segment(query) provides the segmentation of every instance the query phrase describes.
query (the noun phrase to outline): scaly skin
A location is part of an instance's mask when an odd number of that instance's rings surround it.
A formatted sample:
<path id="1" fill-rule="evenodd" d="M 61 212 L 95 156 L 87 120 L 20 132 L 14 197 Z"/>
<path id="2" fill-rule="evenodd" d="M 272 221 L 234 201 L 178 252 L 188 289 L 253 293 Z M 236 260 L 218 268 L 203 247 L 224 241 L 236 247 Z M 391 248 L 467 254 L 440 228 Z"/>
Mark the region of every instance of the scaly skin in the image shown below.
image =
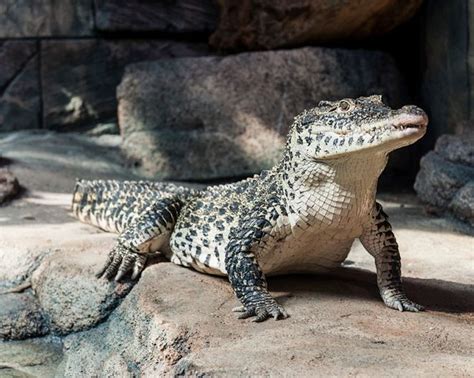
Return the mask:
<path id="1" fill-rule="evenodd" d="M 255 322 L 271 317 L 278 319 L 287 317 L 287 312 L 269 295 L 265 276 L 288 273 L 321 272 L 340 265 L 345 260 L 355 239 L 359 238 L 369 253 L 374 256 L 377 272 L 377 280 L 381 296 L 387 306 L 402 311 L 420 311 L 422 307 L 410 301 L 403 292 L 398 246 L 382 207 L 375 200 L 377 181 L 386 164 L 389 152 L 413 143 L 424 135 L 428 119 L 421 109 L 410 105 L 394 111 L 382 103 L 380 95 L 332 102 L 323 101 L 316 107 L 295 118 L 281 162 L 272 169 L 238 183 L 211 187 L 197 191 L 169 184 L 149 182 L 78 181 L 73 199 L 73 212 L 80 220 L 120 234 L 117 244 L 98 276 L 120 280 L 130 272 L 134 280 L 144 268 L 149 253 L 160 251 L 173 262 L 206 273 L 227 276 L 242 307 L 235 309 L 241 312 L 240 318 L 254 317 Z"/>

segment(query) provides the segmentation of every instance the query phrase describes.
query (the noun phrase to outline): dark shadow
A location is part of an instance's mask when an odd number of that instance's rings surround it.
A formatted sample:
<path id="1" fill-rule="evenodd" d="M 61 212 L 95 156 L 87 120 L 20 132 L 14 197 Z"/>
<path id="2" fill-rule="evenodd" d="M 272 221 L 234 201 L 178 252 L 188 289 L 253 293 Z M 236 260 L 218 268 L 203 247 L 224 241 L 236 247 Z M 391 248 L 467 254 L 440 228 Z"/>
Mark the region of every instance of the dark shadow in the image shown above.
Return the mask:
<path id="1" fill-rule="evenodd" d="M 360 269 L 352 268 L 339 268 L 329 274 L 317 275 L 293 275 L 269 278 L 269 290 L 294 293 L 299 292 L 313 292 L 324 295 L 342 298 L 361 298 L 380 302 L 381 300 L 377 289 L 375 273 Z M 404 287 L 409 298 L 424 306 L 426 310 L 450 313 L 474 313 L 474 285 L 434 279 L 410 278 L 404 278 Z M 290 296 L 280 296 L 279 301 L 283 304 Z"/>

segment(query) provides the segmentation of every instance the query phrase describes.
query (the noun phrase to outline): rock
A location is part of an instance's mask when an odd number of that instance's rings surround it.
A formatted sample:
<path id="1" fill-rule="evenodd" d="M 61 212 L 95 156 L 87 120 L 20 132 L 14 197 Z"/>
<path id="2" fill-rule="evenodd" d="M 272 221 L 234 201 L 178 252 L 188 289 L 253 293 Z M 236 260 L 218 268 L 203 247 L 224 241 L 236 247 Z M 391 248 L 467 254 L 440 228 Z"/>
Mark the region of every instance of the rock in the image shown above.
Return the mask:
<path id="1" fill-rule="evenodd" d="M 69 130 L 80 127 L 86 128 L 95 123 L 112 123 L 116 121 L 116 87 L 119 83 L 126 64 L 139 61 L 173 57 L 202 55 L 207 53 L 207 46 L 203 44 L 192 44 L 162 40 L 119 40 L 85 39 L 83 40 L 58 40 L 42 41 L 42 48 L 41 52 L 42 66 L 41 70 L 43 94 L 43 119 L 44 127 L 51 129 Z"/>
<path id="2" fill-rule="evenodd" d="M 457 376 L 468 370 L 471 363 L 468 357 L 473 333 L 464 314 L 444 314 L 435 310 L 412 316 L 385 308 L 379 299 L 373 274 L 345 268 L 338 276 L 289 276 L 269 279 L 270 290 L 287 309 L 292 317 L 282 321 L 268 321 L 258 324 L 249 320 L 238 320 L 237 315 L 230 310 L 238 304 L 226 279 L 205 275 L 168 263 L 162 263 L 147 268 L 137 284 L 106 322 L 91 330 L 67 336 L 64 340 L 65 357 L 58 369 L 66 376 L 242 376 L 307 376 L 310 371 L 317 371 L 319 375 L 347 376 L 357 374 L 372 376 L 386 371 L 389 355 L 391 374 L 400 375 L 409 370 L 416 375 L 427 375 L 435 366 L 440 375 L 448 371 Z M 459 303 L 463 312 L 472 310 L 472 285 L 450 283 L 442 290 L 442 281 L 407 278 L 405 282 L 410 295 L 424 303 Z M 449 340 L 439 340 L 438 332 L 449 333 Z M 443 355 L 443 364 L 437 360 L 438 353 Z"/>
<path id="3" fill-rule="evenodd" d="M 2 262 L 0 265 L 0 291 L 11 289 L 26 282 L 33 272 L 39 265 L 42 259 L 50 252 L 47 248 L 43 248 L 31 246 L 28 248 L 21 248 L 8 240 L 4 237 L 0 242 L 0 261 Z M 5 228 L 3 232 L 8 232 Z M 0 232 L 0 235 L 4 236 L 2 232 Z"/>
<path id="4" fill-rule="evenodd" d="M 414 187 L 420 199 L 430 205 L 432 209 L 441 212 L 450 209 L 455 215 L 464 220 L 471 222 L 473 221 L 472 204 L 474 199 L 473 194 L 472 183 L 474 179 L 474 133 L 459 135 L 444 135 L 439 138 L 436 144 L 434 151 L 430 151 L 427 155 L 423 157 L 420 163 L 420 170 L 416 178 Z"/>
<path id="5" fill-rule="evenodd" d="M 25 41 L 5 41 L 0 43 L 0 60 L 2 63 L 2 68 L 0 74 L 0 132 L 14 130 L 40 128 L 40 109 L 39 79 L 37 42 Z"/>
<path id="6" fill-rule="evenodd" d="M 102 262 L 100 254 L 95 251 L 87 251 L 83 253 L 59 252 L 46 258 L 32 276 L 32 285 L 42 309 L 50 321 L 51 331 L 57 334 L 66 334 L 90 328 L 105 319 L 132 287 L 132 283 L 117 283 L 95 278 L 95 273 L 100 268 L 98 262 Z"/>
<path id="7" fill-rule="evenodd" d="M 24 293 L 12 293 L 0 295 L 0 339 L 8 340 L 23 339 L 33 337 L 41 336 L 49 332 L 48 323 L 36 299 L 32 293 L 28 292 Z"/>
<path id="8" fill-rule="evenodd" d="M 215 30 L 217 23 L 218 10 L 213 0 L 176 0 L 169 2 L 146 2 L 135 0 L 125 2 L 118 0 L 95 0 L 95 16 L 96 26 L 99 31 L 112 32 L 150 32 L 155 31 L 171 33 L 208 33 Z"/>
<path id="9" fill-rule="evenodd" d="M 62 357 L 62 344 L 57 338 L 52 340 L 43 338 L 39 339 L 4 342 L 0 342 L 0 363 L 1 375 L 4 377 L 47 377 L 62 376 L 57 369 Z"/>
<path id="10" fill-rule="evenodd" d="M 399 105 L 405 93 L 402 79 L 392 59 L 384 53 L 371 51 L 318 48 L 303 48 L 294 50 L 250 53 L 221 57 L 188 58 L 140 63 L 128 66 L 117 92 L 119 103 L 119 123 L 123 140 L 123 150 L 128 158 L 139 166 L 139 172 L 158 179 L 199 180 L 247 175 L 270 167 L 278 161 L 293 117 L 306 108 L 314 107 L 321 99 L 336 99 L 376 93 L 384 94 L 391 105 Z"/>
<path id="11" fill-rule="evenodd" d="M 464 165 L 474 167 L 474 128 L 462 135 L 443 135 L 438 138 L 435 147 L 435 152 L 437 153 L 450 162 Z M 470 125 L 474 126 L 474 123 Z"/>
<path id="12" fill-rule="evenodd" d="M 219 49 L 242 50 L 272 49 L 282 47 L 299 46 L 307 44 L 322 44 L 332 41 L 341 41 L 359 39 L 383 34 L 393 29 L 413 16 L 421 4 L 423 0 L 384 0 L 375 2 L 370 0 L 347 0 L 343 1 L 325 0 L 287 0 L 281 1 L 263 0 L 218 0 L 221 9 L 221 13 L 218 27 L 215 33 L 210 38 L 211 45 Z"/>
<path id="13" fill-rule="evenodd" d="M 0 205 L 16 196 L 20 190 L 19 182 L 15 176 L 6 168 L 0 168 Z"/>
<path id="14" fill-rule="evenodd" d="M 3 0 L 0 4 L 0 38 L 37 37 L 62 36 L 80 36 L 91 35 L 93 27 L 92 9 L 90 0 L 63 0 L 59 1 L 51 0 Z"/>
<path id="15" fill-rule="evenodd" d="M 471 180 L 460 189 L 456 194 L 449 205 L 449 209 L 458 217 L 470 223 L 473 228 L 474 226 L 474 180 Z"/>

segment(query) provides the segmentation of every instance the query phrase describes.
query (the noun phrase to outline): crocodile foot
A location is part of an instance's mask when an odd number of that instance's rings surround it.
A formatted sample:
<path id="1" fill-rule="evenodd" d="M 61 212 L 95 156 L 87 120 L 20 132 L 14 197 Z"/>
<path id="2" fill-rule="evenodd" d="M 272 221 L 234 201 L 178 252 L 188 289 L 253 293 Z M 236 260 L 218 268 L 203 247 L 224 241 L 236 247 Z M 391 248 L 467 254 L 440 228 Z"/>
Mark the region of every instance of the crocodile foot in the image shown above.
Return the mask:
<path id="1" fill-rule="evenodd" d="M 389 307 L 398 310 L 402 312 L 404 311 L 415 312 L 424 311 L 424 307 L 415 303 L 409 299 L 408 299 L 406 295 L 403 291 L 399 290 L 388 289 L 381 291 L 381 296 L 385 304 Z"/>
<path id="2" fill-rule="evenodd" d="M 117 244 L 109 253 L 107 260 L 101 270 L 95 275 L 99 278 L 104 277 L 109 280 L 115 276 L 115 281 L 119 281 L 130 271 L 132 271 L 131 279 L 135 280 L 144 268 L 146 263 L 146 256 L 132 251 L 119 244 Z"/>
<path id="3" fill-rule="evenodd" d="M 271 317 L 272 317 L 276 320 L 288 318 L 289 316 L 284 308 L 273 299 L 262 303 L 252 306 L 245 307 L 241 306 L 235 308 L 231 311 L 242 313 L 237 317 L 240 319 L 245 319 L 254 316 L 256 317 L 252 320 L 255 322 L 261 322 Z"/>

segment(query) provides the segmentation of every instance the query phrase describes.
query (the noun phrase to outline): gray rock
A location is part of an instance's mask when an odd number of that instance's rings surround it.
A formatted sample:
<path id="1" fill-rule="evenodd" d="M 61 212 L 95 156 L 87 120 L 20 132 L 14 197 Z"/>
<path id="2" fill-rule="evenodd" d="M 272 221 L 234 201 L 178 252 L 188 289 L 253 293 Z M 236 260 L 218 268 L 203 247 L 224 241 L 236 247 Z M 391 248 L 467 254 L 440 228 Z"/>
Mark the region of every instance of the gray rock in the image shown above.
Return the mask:
<path id="1" fill-rule="evenodd" d="M 414 187 L 420 199 L 431 206 L 431 210 L 438 212 L 450 210 L 459 218 L 472 222 L 473 218 L 473 205 L 474 200 L 473 193 L 474 167 L 474 134 L 468 133 L 461 135 L 444 135 L 439 138 L 436 144 L 435 149 L 422 158 L 420 164 L 420 170 L 416 178 Z"/>
<path id="2" fill-rule="evenodd" d="M 16 196 L 20 190 L 19 182 L 15 176 L 6 168 L 0 168 L 0 205 Z"/>
<path id="3" fill-rule="evenodd" d="M 392 59 L 384 53 L 371 51 L 318 48 L 303 48 L 294 50 L 250 53 L 221 57 L 188 58 L 139 63 L 129 66 L 117 91 L 119 102 L 119 123 L 123 139 L 123 150 L 128 158 L 138 166 L 140 172 L 159 179 L 197 180 L 247 175 L 270 167 L 277 162 L 293 117 L 306 108 L 314 107 L 321 99 L 336 99 L 376 93 L 383 94 L 391 105 L 399 105 L 405 93 L 402 79 Z"/>
<path id="4" fill-rule="evenodd" d="M 82 36 L 91 34 L 93 27 L 92 9 L 90 0 L 63 0 L 59 1 L 53 0 L 2 0 L 0 3 L 0 38 L 33 37 L 62 36 Z"/>
<path id="5" fill-rule="evenodd" d="M 221 49 L 242 50 L 253 50 L 326 43 L 330 41 L 335 41 L 360 39 L 376 35 L 380 35 L 393 29 L 413 16 L 421 4 L 423 0 L 346 0 L 342 1 L 326 0 L 282 0 L 278 1 L 266 0 L 218 0 L 221 10 L 218 28 L 209 41 L 213 46 Z"/>
<path id="6" fill-rule="evenodd" d="M 0 60 L 2 63 L 2 68 L 0 74 L 0 131 L 5 131 L 25 129 L 39 128 L 40 110 L 39 80 L 38 59 L 37 46 L 35 42 L 27 41 L 6 41 L 0 43 Z"/>
<path id="7" fill-rule="evenodd" d="M 105 319 L 117 305 L 122 297 L 126 295 L 131 288 L 131 283 L 118 283 L 97 279 L 94 274 L 99 268 L 98 263 L 101 259 L 100 255 L 94 251 L 87 251 L 81 254 L 75 253 L 57 253 L 46 258 L 32 276 L 32 285 L 42 309 L 50 321 L 50 330 L 57 334 L 65 334 L 90 328 Z"/>
<path id="8" fill-rule="evenodd" d="M 456 164 L 448 161 L 435 152 L 431 151 L 420 160 L 420 170 L 416 178 L 414 187 L 420 199 L 438 208 L 446 208 L 458 190 L 474 177 L 474 168 Z"/>
<path id="9" fill-rule="evenodd" d="M 19 246 L 18 243 L 8 243 L 3 236 L 3 241 L 7 243 L 0 248 L 0 292 L 14 288 L 19 286 L 25 284 L 33 272 L 39 265 L 43 258 L 51 252 L 47 247 L 35 245 L 30 245 L 27 247 Z M 2 213 L 9 219 L 9 226 L 13 223 L 10 211 L 15 207 L 10 206 L 9 208 L 3 209 Z"/>
<path id="10" fill-rule="evenodd" d="M 456 194 L 449 205 L 450 210 L 458 217 L 470 223 L 474 228 L 474 180 L 471 180 L 460 189 Z"/>
<path id="11" fill-rule="evenodd" d="M 97 29 L 101 31 L 111 32 L 134 31 L 146 32 L 157 31 L 171 33 L 193 33 L 198 32 L 207 33 L 213 31 L 217 24 L 218 10 L 213 0 L 175 0 L 171 2 L 155 1 L 157 2 L 145 2 L 137 0 L 130 0 L 126 2 L 118 0 L 95 0 L 95 20 Z"/>
<path id="12" fill-rule="evenodd" d="M 29 292 L 24 293 L 10 293 L 0 295 L 0 339 L 9 340 L 30 338 L 44 335 L 49 332 L 48 322 L 43 313 L 34 295 Z"/>
<path id="13" fill-rule="evenodd" d="M 438 138 L 435 147 L 435 152 L 452 162 L 474 167 L 474 129 L 469 133 L 468 131 L 462 135 L 443 135 Z"/>
<path id="14" fill-rule="evenodd" d="M 29 377 L 45 377 L 64 376 L 57 369 L 62 357 L 62 345 L 57 339 L 53 340 L 46 338 L 17 341 L 0 342 L 0 369 L 2 377 L 28 378 Z"/>
<path id="15" fill-rule="evenodd" d="M 79 370 L 86 376 L 94 375 L 99 371 L 106 371 L 109 376 L 123 375 L 124 371 L 138 375 L 161 376 L 171 371 L 174 364 L 191 352 L 190 333 L 198 331 L 200 318 L 211 308 L 215 307 L 216 293 L 221 293 L 226 283 L 209 276 L 204 276 L 200 279 L 196 279 L 198 274 L 170 263 L 162 263 L 146 269 L 138 283 L 117 309 L 112 313 L 107 322 L 91 330 L 69 336 L 63 341 L 68 352 L 61 366 L 66 375 L 75 376 Z M 182 298 L 193 298 L 201 304 L 190 313 L 185 310 L 187 301 Z M 204 288 L 215 285 L 209 294 L 205 294 Z M 154 291 L 163 295 L 149 295 Z M 178 318 L 187 319 L 182 323 Z"/>
<path id="16" fill-rule="evenodd" d="M 87 39 L 83 40 L 58 40 L 42 41 L 41 57 L 42 61 L 43 115 L 44 127 L 58 129 L 64 131 L 82 127 L 86 128 L 95 123 L 112 123 L 116 121 L 117 104 L 116 99 L 116 88 L 120 81 L 126 64 L 139 61 L 185 56 L 194 56 L 207 54 L 207 45 L 201 44 L 192 44 L 162 40 L 118 40 Z"/>
<path id="17" fill-rule="evenodd" d="M 106 321 L 95 328 L 84 332 L 68 335 L 64 340 L 65 357 L 58 369 L 66 376 L 230 376 L 307 376 L 316 371 L 322 376 L 346 376 L 362 372 L 369 377 L 387 370 L 387 356 L 391 356 L 390 364 L 391 374 L 401 375 L 409 369 L 416 375 L 428 375 L 435 365 L 438 372 L 459 375 L 469 369 L 472 332 L 464 317 L 451 314 L 446 316 L 430 311 L 415 317 L 385 309 L 378 296 L 373 274 L 345 268 L 338 276 L 322 277 L 299 276 L 271 278 L 268 283 L 274 294 L 290 313 L 291 317 L 283 321 L 267 321 L 258 325 L 250 320 L 239 320 L 231 310 L 238 304 L 227 280 L 198 273 L 170 263 L 163 263 L 147 267 L 138 283 Z M 425 304 L 451 304 L 448 306 L 463 306 L 461 311 L 472 309 L 472 285 L 435 280 L 407 278 L 405 283 L 410 294 Z M 433 342 L 433 331 L 449 330 L 449 341 Z M 441 363 L 435 358 L 440 352 L 449 363 Z M 430 240 L 437 233 L 427 232 L 423 234 Z M 391 355 L 396 345 L 396 356 Z M 362 255 L 370 259 L 365 250 Z"/>

